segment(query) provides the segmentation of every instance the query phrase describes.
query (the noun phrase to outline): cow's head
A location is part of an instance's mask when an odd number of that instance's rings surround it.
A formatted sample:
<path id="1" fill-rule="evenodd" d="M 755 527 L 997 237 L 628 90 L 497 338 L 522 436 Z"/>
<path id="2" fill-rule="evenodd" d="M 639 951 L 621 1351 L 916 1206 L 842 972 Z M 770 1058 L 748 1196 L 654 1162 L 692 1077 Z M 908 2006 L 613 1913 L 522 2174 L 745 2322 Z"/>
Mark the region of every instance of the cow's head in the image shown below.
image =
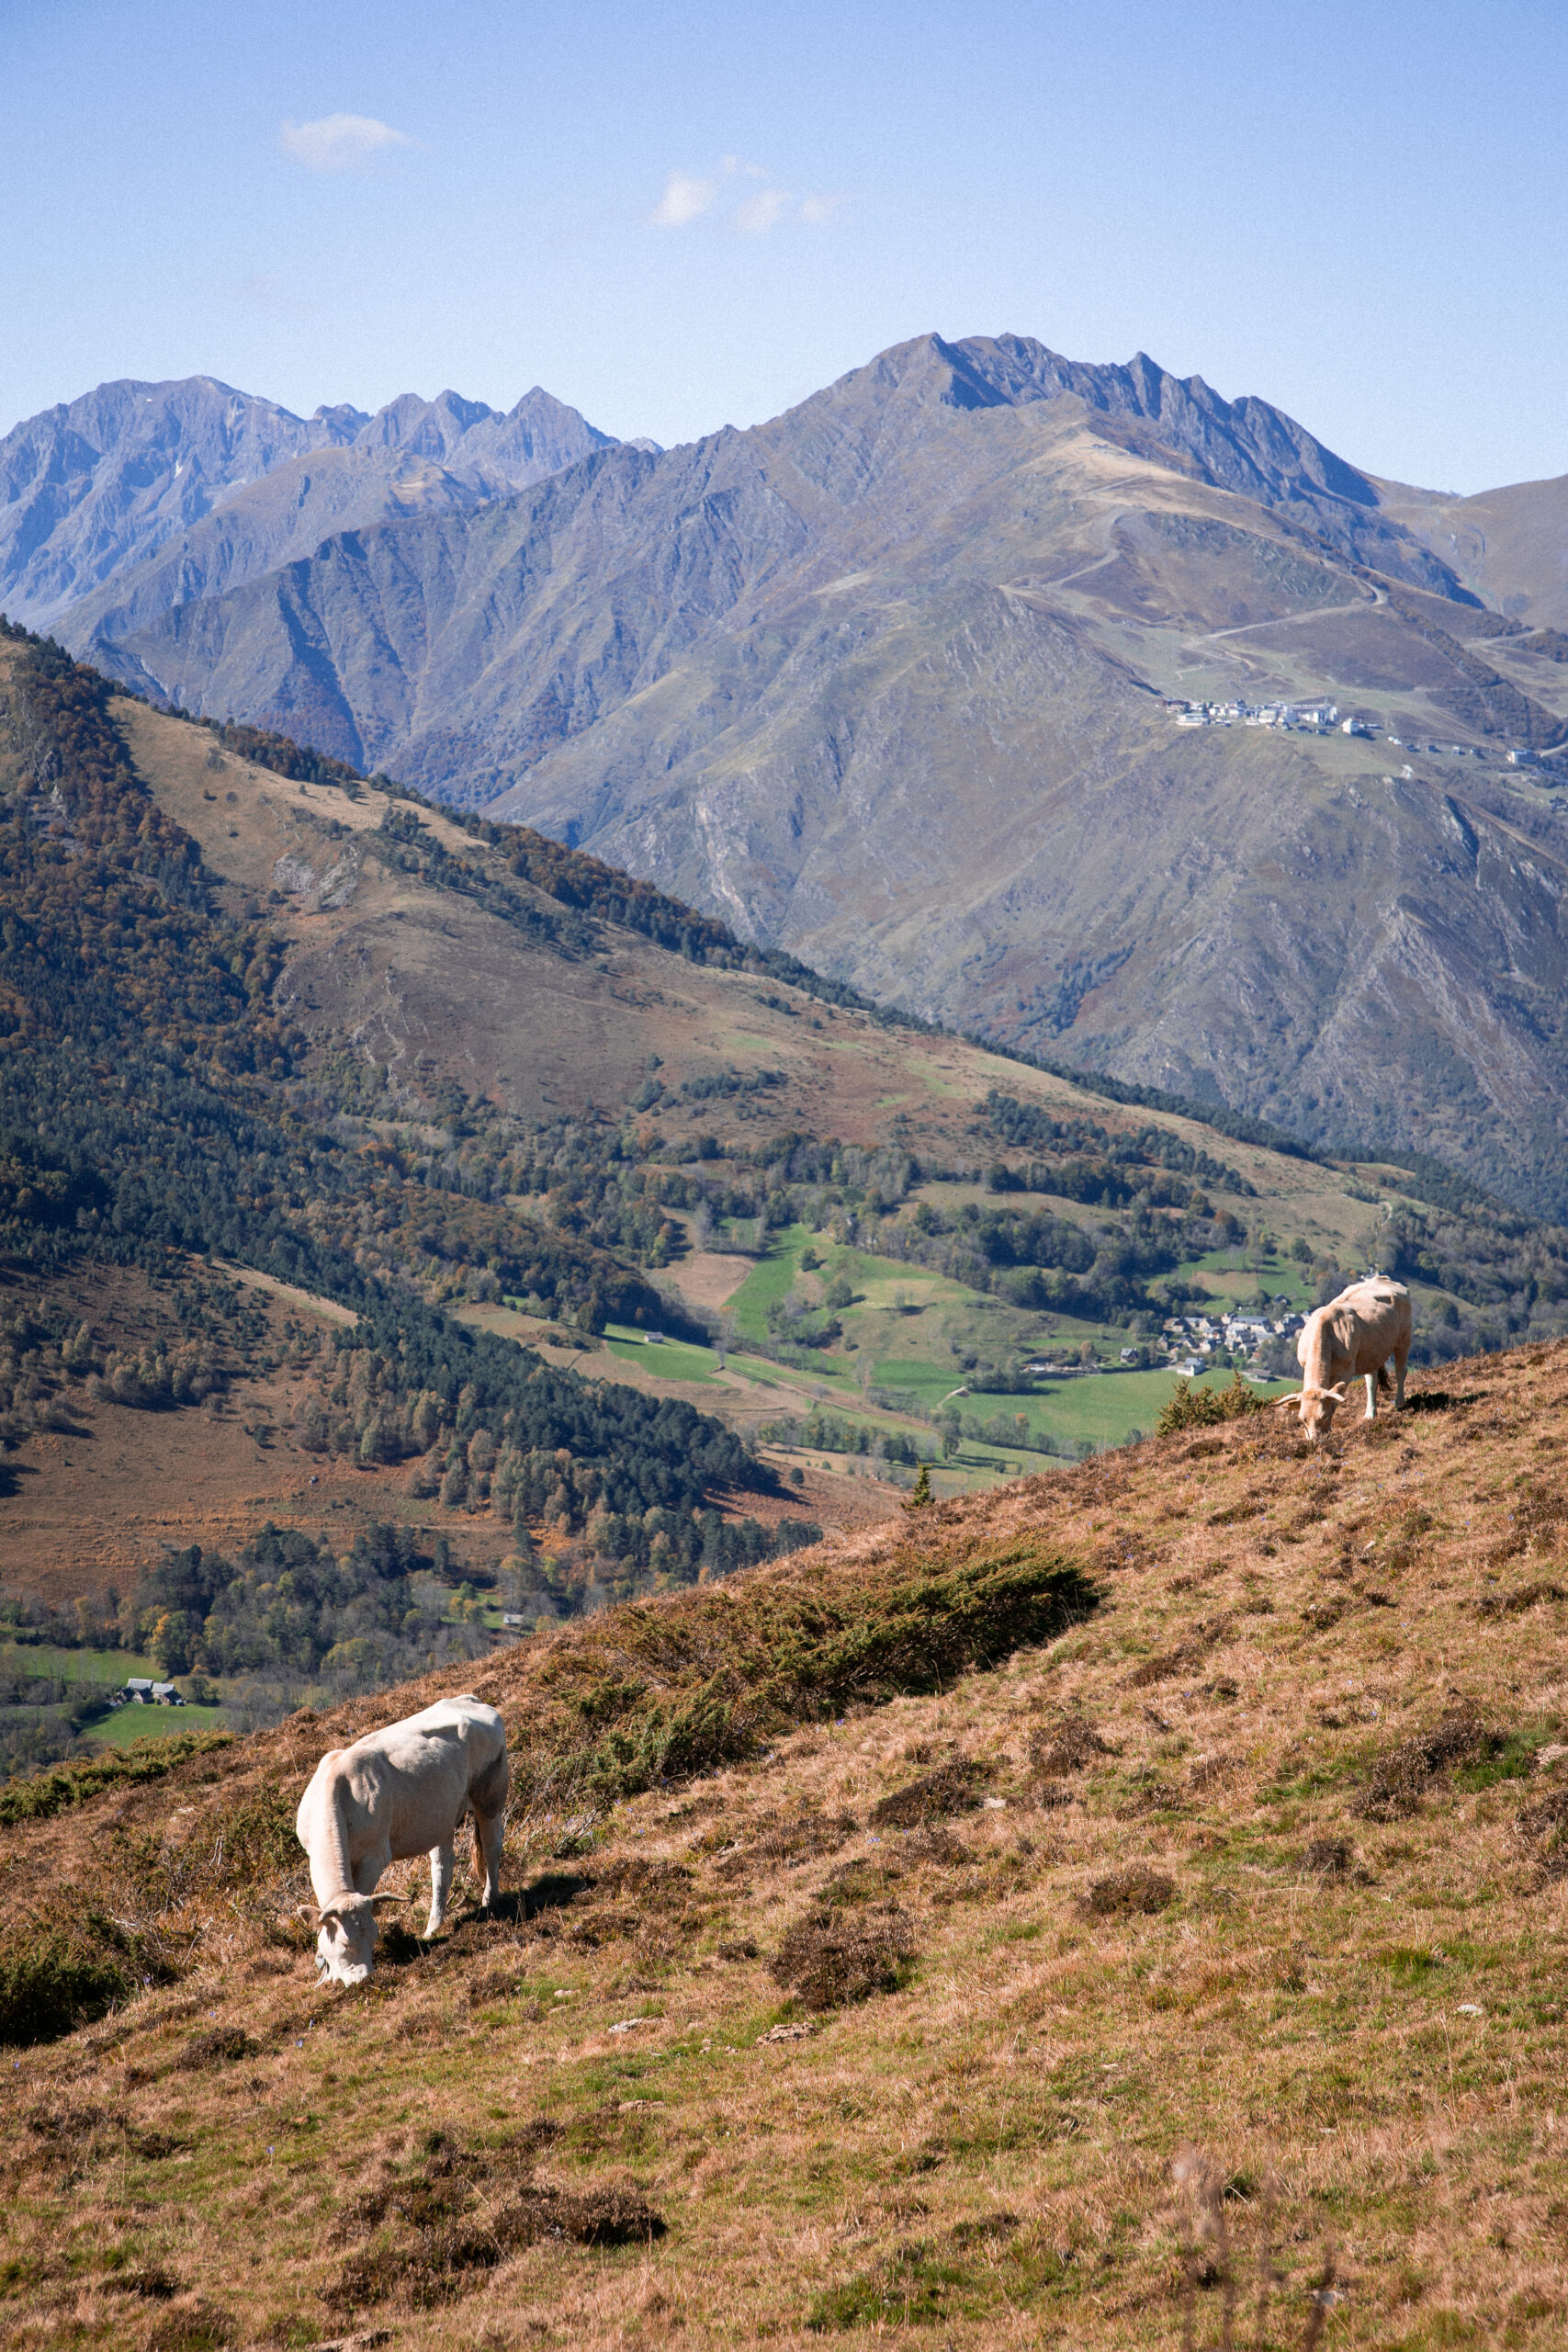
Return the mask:
<path id="1" fill-rule="evenodd" d="M 305 1909 L 302 1914 L 317 1929 L 317 1966 L 319 1982 L 355 1985 L 367 1981 L 372 1972 L 375 1948 L 378 1932 L 376 1914 L 378 1908 L 398 1906 L 405 1898 L 389 1895 L 369 1897 L 355 1893 L 343 1893 L 319 1908 Z"/>
<path id="2" fill-rule="evenodd" d="M 1299 1420 L 1314 1444 L 1328 1433 L 1337 1408 L 1345 1402 L 1345 1385 L 1330 1385 L 1330 1340 L 1326 1327 L 1326 1310 L 1319 1309 L 1309 1317 L 1297 1340 L 1297 1354 L 1303 1376 L 1301 1388 L 1274 1401 L 1278 1408 L 1299 1406 Z"/>
<path id="3" fill-rule="evenodd" d="M 1343 1385 L 1331 1388 L 1305 1386 L 1275 1400 L 1276 1408 L 1299 1406 L 1299 1418 L 1310 1442 L 1315 1443 L 1328 1433 L 1336 1408 L 1346 1401 Z"/>

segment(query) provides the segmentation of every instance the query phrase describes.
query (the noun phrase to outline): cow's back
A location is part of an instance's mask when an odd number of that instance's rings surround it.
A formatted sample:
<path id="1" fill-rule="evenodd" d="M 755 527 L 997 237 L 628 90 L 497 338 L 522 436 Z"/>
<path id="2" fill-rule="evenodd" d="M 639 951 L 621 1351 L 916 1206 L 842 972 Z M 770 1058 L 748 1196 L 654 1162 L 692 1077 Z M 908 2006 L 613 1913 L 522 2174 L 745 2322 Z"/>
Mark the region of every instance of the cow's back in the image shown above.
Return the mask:
<path id="1" fill-rule="evenodd" d="M 475 1698 L 442 1701 L 416 1714 L 364 1736 L 336 1759 L 355 1815 L 355 1843 L 389 1844 L 394 1858 L 407 1858 L 446 1841 L 472 1796 L 484 1805 L 487 1786 L 494 1782 L 501 1764 L 501 1794 L 504 1795 L 505 1728 L 497 1712 Z"/>
<path id="2" fill-rule="evenodd" d="M 1407 1343 L 1412 1330 L 1412 1306 L 1406 1287 L 1385 1277 L 1373 1277 L 1349 1286 L 1322 1311 L 1333 1334 L 1336 1358 L 1348 1362 L 1351 1374 L 1370 1373 L 1381 1366 L 1403 1341 Z"/>

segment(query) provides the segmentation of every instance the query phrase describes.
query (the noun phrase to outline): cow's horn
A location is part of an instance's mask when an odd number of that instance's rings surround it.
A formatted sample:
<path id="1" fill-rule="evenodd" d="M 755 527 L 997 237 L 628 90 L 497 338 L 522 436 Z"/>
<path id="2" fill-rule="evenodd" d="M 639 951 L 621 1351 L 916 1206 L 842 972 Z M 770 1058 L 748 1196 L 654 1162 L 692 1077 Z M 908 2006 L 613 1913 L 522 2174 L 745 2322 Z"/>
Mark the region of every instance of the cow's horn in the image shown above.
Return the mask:
<path id="1" fill-rule="evenodd" d="M 324 1915 L 315 1906 L 299 1903 L 296 1907 L 296 1916 L 314 1927 L 319 1927 Z"/>
<path id="2" fill-rule="evenodd" d="M 387 1894 L 378 1894 L 369 1898 L 372 1908 L 381 1905 L 399 1907 L 405 1905 L 412 1899 L 408 1896 Z"/>
<path id="3" fill-rule="evenodd" d="M 1299 1389 L 1269 1401 L 1274 1408 L 1283 1408 L 1299 1402 L 1304 1392 Z"/>

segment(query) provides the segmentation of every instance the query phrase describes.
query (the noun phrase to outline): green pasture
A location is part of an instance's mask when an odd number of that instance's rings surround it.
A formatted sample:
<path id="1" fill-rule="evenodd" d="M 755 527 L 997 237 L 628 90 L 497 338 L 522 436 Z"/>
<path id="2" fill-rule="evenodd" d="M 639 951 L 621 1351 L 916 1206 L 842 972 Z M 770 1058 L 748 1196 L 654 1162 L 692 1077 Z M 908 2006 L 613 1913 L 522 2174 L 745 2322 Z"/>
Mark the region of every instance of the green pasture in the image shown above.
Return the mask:
<path id="1" fill-rule="evenodd" d="M 713 1384 L 719 1364 L 715 1350 L 694 1343 L 666 1340 L 660 1343 L 651 1342 L 629 1327 L 613 1324 L 606 1326 L 604 1337 L 608 1351 L 623 1363 L 634 1363 L 641 1370 L 672 1381 Z"/>
<path id="2" fill-rule="evenodd" d="M 990 1451 L 1005 1455 L 1010 1443 L 1021 1445 L 1049 1438 L 1055 1444 L 1072 1448 L 1086 1441 L 1097 1446 L 1124 1444 L 1134 1430 L 1152 1432 L 1180 1376 L 1166 1368 L 1141 1372 L 1087 1374 L 1079 1377 L 1048 1382 L 1030 1395 L 967 1390 L 951 1400 L 965 1419 L 1023 1419 L 1028 1432 L 992 1449 L 964 1442 L 964 1459 Z M 956 1385 L 953 1369 L 891 1358 L 877 1365 L 877 1385 L 914 1396 L 922 1410 L 936 1411 L 942 1397 Z M 1191 1383 L 1197 1388 L 1224 1388 L 1233 1377 L 1227 1369 L 1200 1375 Z M 1292 1384 L 1280 1381 L 1258 1386 L 1259 1395 L 1282 1394 Z"/>
<path id="3" fill-rule="evenodd" d="M 1177 1277 L 1189 1283 L 1201 1279 L 1215 1295 L 1251 1302 L 1260 1286 L 1271 1300 L 1283 1295 L 1296 1312 L 1311 1306 L 1315 1291 L 1307 1270 L 1287 1255 L 1269 1255 L 1260 1263 L 1252 1249 L 1242 1251 L 1234 1247 L 1217 1249 L 1183 1262 L 1175 1270 Z"/>
<path id="4" fill-rule="evenodd" d="M 1125 1443 L 1134 1429 L 1152 1432 L 1180 1376 L 1165 1368 L 1152 1371 L 1094 1374 L 1053 1384 L 1046 1393 L 1032 1398 L 995 1399 L 996 1407 L 1027 1410 L 1032 1427 L 1048 1430 L 1053 1437 L 1070 1443 L 1088 1439 L 1098 1446 Z M 1196 1389 L 1225 1388 L 1234 1377 L 1229 1370 L 1199 1375 L 1191 1384 Z M 1292 1384 L 1280 1381 L 1258 1385 L 1256 1393 L 1262 1396 L 1284 1394 Z M 966 1400 L 961 1400 L 962 1409 L 969 1409 Z"/>
<path id="5" fill-rule="evenodd" d="M 699 1381 L 717 1386 L 721 1362 L 717 1350 L 682 1340 L 651 1344 L 629 1327 L 610 1324 L 604 1333 L 607 1350 L 615 1359 L 652 1375 L 676 1382 Z M 723 1360 L 728 1368 L 764 1386 L 779 1386 L 791 1392 L 791 1402 L 805 1411 L 813 1401 L 812 1389 L 818 1385 L 843 1390 L 850 1377 L 843 1364 L 828 1362 L 801 1370 L 740 1351 L 729 1350 Z M 584 1365 L 589 1377 L 592 1376 L 591 1366 Z"/>
<path id="6" fill-rule="evenodd" d="M 944 1396 L 965 1382 L 965 1374 L 951 1360 L 945 1363 L 919 1359 L 886 1358 L 876 1363 L 874 1374 L 874 1385 L 891 1392 L 900 1392 L 912 1397 L 920 1410 L 935 1411 Z M 953 1399 L 962 1410 L 971 1409 L 968 1396 Z"/>
<path id="7" fill-rule="evenodd" d="M 809 1227 L 795 1224 L 773 1235 L 766 1255 L 758 1261 L 728 1303 L 725 1312 L 739 1334 L 754 1339 L 768 1338 L 767 1311 L 787 1296 L 797 1275 L 800 1252 L 815 1238 Z"/>
<path id="8" fill-rule="evenodd" d="M 122 1650 L 100 1650 L 8 1642 L 0 1646 L 0 1675 L 50 1677 L 71 1682 L 103 1684 L 114 1689 L 131 1677 L 164 1678 L 152 1659 Z"/>
<path id="9" fill-rule="evenodd" d="M 143 1736 L 168 1737 L 182 1732 L 222 1727 L 225 1719 L 221 1706 L 186 1705 L 175 1708 L 132 1702 L 87 1727 L 87 1736 L 118 1747 Z"/>
<path id="10" fill-rule="evenodd" d="M 800 1272 L 800 1257 L 813 1244 L 821 1251 L 822 1264 L 812 1270 L 826 1286 L 843 1276 L 855 1291 L 855 1306 L 840 1313 L 845 1317 L 969 1304 L 965 1287 L 930 1271 L 850 1247 L 828 1242 L 803 1224 L 784 1228 L 771 1238 L 768 1250 L 733 1295 L 725 1310 L 740 1334 L 756 1339 L 768 1337 L 767 1312 L 788 1296 Z"/>
<path id="11" fill-rule="evenodd" d="M 970 1390 L 949 1342 L 963 1342 L 990 1359 L 1072 1354 L 1086 1343 L 1102 1351 L 1123 1334 L 1058 1314 L 1030 1316 L 921 1268 L 829 1241 L 802 1224 L 776 1232 L 726 1309 L 743 1345 L 728 1357 L 731 1369 L 778 1391 L 779 1408 L 806 1415 L 817 1403 L 852 1428 L 901 1428 L 930 1442 L 931 1423 L 905 1414 L 935 1415 L 949 1396 L 966 1420 L 1022 1419 L 1022 1427 L 998 1443 L 964 1440 L 960 1457 L 948 1466 L 970 1486 L 1046 1466 L 1053 1455 L 1124 1443 L 1134 1430 L 1152 1431 L 1179 1379 L 1168 1368 L 1144 1372 L 1103 1371 L 1050 1382 L 1024 1395 Z M 848 1340 L 862 1351 L 859 1367 L 844 1354 L 823 1354 L 807 1369 L 780 1365 L 745 1351 L 744 1340 L 766 1337 L 768 1309 L 786 1298 L 799 1276 L 801 1254 L 814 1245 L 823 1262 L 812 1271 L 826 1286 L 842 1276 L 853 1286 L 854 1305 L 840 1311 Z M 717 1385 L 719 1356 L 713 1348 L 671 1340 L 652 1347 L 631 1327 L 611 1325 L 604 1344 L 616 1361 L 671 1381 Z M 1213 1251 L 1182 1272 L 1250 1298 L 1260 1279 L 1253 1265 L 1236 1265 L 1235 1249 Z M 1301 1275 L 1292 1261 L 1269 1259 L 1261 1278 L 1271 1293 L 1301 1291 Z M 857 1391 L 857 1374 L 870 1353 L 872 1384 L 906 1406 L 868 1407 Z M 1196 1386 L 1224 1386 L 1231 1376 L 1227 1368 L 1200 1375 Z"/>

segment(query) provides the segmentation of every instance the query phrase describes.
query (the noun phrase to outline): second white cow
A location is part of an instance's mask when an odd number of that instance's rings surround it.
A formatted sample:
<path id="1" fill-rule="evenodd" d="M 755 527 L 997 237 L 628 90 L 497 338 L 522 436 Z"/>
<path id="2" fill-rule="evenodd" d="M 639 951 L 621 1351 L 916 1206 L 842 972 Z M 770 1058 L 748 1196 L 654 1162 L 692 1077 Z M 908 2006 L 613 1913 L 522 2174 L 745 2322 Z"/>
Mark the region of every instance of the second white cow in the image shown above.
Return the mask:
<path id="1" fill-rule="evenodd" d="M 354 1985 L 370 1976 L 378 1933 L 376 1909 L 401 1899 L 374 1894 L 379 1878 L 392 1861 L 429 1852 L 432 1870 L 432 1901 L 425 1934 L 434 1935 L 443 1923 L 454 1865 L 457 1833 L 466 1813 L 472 1815 L 476 1865 L 482 1874 L 485 1907 L 496 1901 L 509 1778 L 504 1724 L 498 1711 L 468 1694 L 444 1701 L 323 1756 L 299 1804 L 295 1832 L 307 1852 L 317 1907 L 306 1915 L 318 1927 L 317 1964 L 322 1980 Z"/>
<path id="2" fill-rule="evenodd" d="M 1391 1357 L 1395 1368 L 1394 1409 L 1403 1408 L 1404 1380 L 1413 1331 L 1412 1304 L 1407 1288 L 1389 1277 L 1375 1275 L 1353 1284 L 1308 1317 L 1297 1342 L 1297 1355 L 1303 1370 L 1303 1387 L 1276 1402 L 1282 1407 L 1299 1402 L 1301 1421 L 1314 1442 L 1329 1430 L 1337 1407 L 1346 1402 L 1348 1383 L 1358 1376 L 1366 1381 L 1368 1419 L 1375 1419 L 1377 1385 Z"/>

